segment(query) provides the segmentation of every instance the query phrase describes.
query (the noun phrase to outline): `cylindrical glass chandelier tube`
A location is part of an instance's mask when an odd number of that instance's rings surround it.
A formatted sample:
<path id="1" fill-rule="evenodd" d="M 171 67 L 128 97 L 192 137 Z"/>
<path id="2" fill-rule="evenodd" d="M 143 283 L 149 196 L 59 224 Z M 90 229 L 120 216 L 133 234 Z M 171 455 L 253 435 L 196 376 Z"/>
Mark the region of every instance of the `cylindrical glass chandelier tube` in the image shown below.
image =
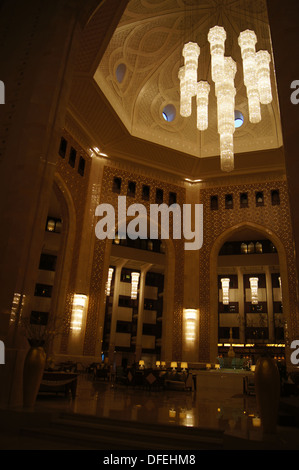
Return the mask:
<path id="1" fill-rule="evenodd" d="M 198 58 L 200 53 L 200 49 L 197 43 L 189 42 L 184 45 L 182 53 L 184 57 L 185 75 L 185 80 L 186 80 L 189 93 L 193 96 L 196 94 L 197 75 L 198 63 Z"/>
<path id="2" fill-rule="evenodd" d="M 263 104 L 267 104 L 271 103 L 272 99 L 272 95 L 270 75 L 270 64 L 271 58 L 269 52 L 265 50 L 261 50 L 256 53 L 257 76 L 258 78 L 258 85 L 260 101 Z"/>
<path id="3" fill-rule="evenodd" d="M 231 172 L 234 168 L 234 151 L 233 134 L 231 133 L 224 133 L 220 134 L 220 158 L 221 170 L 227 172 Z"/>
<path id="4" fill-rule="evenodd" d="M 191 116 L 192 110 L 192 86 L 190 92 L 190 84 L 187 82 L 185 74 L 185 68 L 184 66 L 179 69 L 179 73 L 178 75 L 180 82 L 180 112 L 181 116 L 186 117 L 187 117 Z"/>
<path id="5" fill-rule="evenodd" d="M 217 83 L 215 87 L 217 99 L 218 127 L 218 131 L 220 135 L 220 153 L 221 169 L 224 171 L 232 171 L 234 167 L 234 150 L 233 137 L 235 130 L 235 100 L 236 90 L 234 84 L 234 80 L 237 68 L 234 60 L 230 57 L 225 57 L 224 64 L 224 77 L 222 83 Z"/>
<path id="6" fill-rule="evenodd" d="M 241 32 L 239 36 L 238 42 L 241 49 L 241 53 L 243 64 L 244 83 L 246 87 L 247 91 L 249 111 L 249 118 L 250 122 L 255 123 L 259 122 L 261 120 L 260 101 L 258 82 L 257 74 L 256 53 L 255 48 L 257 40 L 255 32 L 250 30 L 246 30 Z"/>
<path id="7" fill-rule="evenodd" d="M 216 83 L 222 81 L 224 72 L 224 56 L 225 46 L 224 46 L 226 38 L 226 33 L 223 27 L 215 26 L 209 30 L 208 36 L 208 40 L 210 44 L 212 80 Z"/>
<path id="8" fill-rule="evenodd" d="M 197 91 L 196 95 L 197 99 L 197 128 L 202 131 L 202 130 L 206 130 L 208 127 L 208 99 L 210 90 L 210 86 L 208 82 L 204 81 L 201 81 L 197 83 Z"/>

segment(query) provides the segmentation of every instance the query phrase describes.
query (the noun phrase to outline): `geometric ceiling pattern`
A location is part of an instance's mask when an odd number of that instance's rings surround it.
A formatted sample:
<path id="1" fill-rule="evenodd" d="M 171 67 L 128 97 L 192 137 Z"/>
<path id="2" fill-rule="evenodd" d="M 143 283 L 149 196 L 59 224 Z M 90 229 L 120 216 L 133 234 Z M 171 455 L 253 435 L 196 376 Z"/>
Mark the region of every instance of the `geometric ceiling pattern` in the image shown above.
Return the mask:
<path id="1" fill-rule="evenodd" d="M 93 75 L 94 82 L 131 136 L 199 158 L 215 157 L 219 155 L 219 135 L 217 131 L 217 108 L 214 84 L 211 78 L 211 66 L 210 45 L 207 39 L 209 29 L 216 25 L 223 26 L 226 31 L 225 55 L 233 58 L 237 64 L 237 71 L 235 79 L 236 95 L 235 101 L 236 109 L 243 114 L 244 124 L 234 132 L 234 153 L 255 152 L 267 149 L 276 149 L 282 146 L 281 129 L 271 42 L 265 0 L 168 0 L 130 0 L 124 13 Z M 253 29 L 257 36 L 256 50 L 265 49 L 271 54 L 271 76 L 273 100 L 270 105 L 261 105 L 262 119 L 258 124 L 250 123 L 248 117 L 248 104 L 243 78 L 242 62 L 238 38 L 240 32 L 246 29 Z M 192 115 L 188 118 L 182 118 L 179 113 L 179 86 L 178 72 L 183 63 L 182 50 L 184 42 L 197 42 L 200 47 L 198 66 L 198 80 L 207 80 L 211 87 L 209 98 L 209 125 L 206 131 L 198 131 L 196 127 L 196 109 L 194 101 Z"/>

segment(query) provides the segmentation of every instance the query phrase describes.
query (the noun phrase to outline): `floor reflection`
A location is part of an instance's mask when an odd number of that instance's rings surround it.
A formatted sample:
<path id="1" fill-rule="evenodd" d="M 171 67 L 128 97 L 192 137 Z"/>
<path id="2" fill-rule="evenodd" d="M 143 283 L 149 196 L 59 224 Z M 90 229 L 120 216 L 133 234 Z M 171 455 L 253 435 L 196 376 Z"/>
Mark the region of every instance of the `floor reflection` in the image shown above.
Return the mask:
<path id="1" fill-rule="evenodd" d="M 49 408 L 57 410 L 121 420 L 140 421 L 146 423 L 162 423 L 192 427 L 207 427 L 221 429 L 233 435 L 250 439 L 259 439 L 261 431 L 260 422 L 258 417 L 255 397 L 241 394 L 233 395 L 228 391 L 222 390 L 170 391 L 152 391 L 112 384 L 107 382 L 95 382 L 82 375 L 79 380 L 77 394 L 75 399 L 58 396 L 39 396 L 36 407 L 43 408 Z"/>

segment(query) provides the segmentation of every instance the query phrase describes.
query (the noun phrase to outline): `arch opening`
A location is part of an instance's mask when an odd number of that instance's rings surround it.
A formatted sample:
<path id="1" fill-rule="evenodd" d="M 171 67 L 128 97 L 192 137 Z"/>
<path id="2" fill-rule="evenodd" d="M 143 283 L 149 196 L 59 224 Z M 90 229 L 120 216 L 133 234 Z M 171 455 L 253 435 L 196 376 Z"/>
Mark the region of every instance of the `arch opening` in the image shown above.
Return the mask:
<path id="1" fill-rule="evenodd" d="M 258 357 L 266 351 L 280 362 L 285 362 L 285 326 L 287 306 L 287 300 L 282 293 L 287 291 L 287 272 L 286 259 L 282 243 L 275 235 L 265 228 L 254 224 L 241 224 L 226 231 L 217 239 L 212 250 L 211 263 L 211 336 L 215 344 L 211 348 L 222 366 L 232 364 L 248 368 L 255 363 Z"/>

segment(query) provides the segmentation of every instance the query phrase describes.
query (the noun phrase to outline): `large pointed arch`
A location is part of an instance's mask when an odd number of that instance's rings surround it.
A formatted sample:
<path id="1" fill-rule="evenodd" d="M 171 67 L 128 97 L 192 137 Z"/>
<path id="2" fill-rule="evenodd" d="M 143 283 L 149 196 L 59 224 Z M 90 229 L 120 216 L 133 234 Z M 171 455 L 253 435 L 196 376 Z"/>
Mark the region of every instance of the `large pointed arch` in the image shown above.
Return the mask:
<path id="1" fill-rule="evenodd" d="M 242 230 L 247 229 L 253 230 L 267 237 L 275 246 L 277 250 L 279 259 L 281 280 L 282 280 L 282 294 L 284 309 L 284 316 L 286 321 L 289 321 L 290 306 L 288 293 L 289 291 L 288 272 L 287 255 L 283 244 L 279 237 L 271 230 L 264 226 L 250 222 L 242 222 L 227 229 L 220 234 L 215 241 L 212 247 L 210 257 L 210 320 L 209 324 L 210 350 L 210 357 L 215 359 L 217 355 L 218 333 L 218 301 L 217 272 L 218 258 L 219 252 L 224 243 L 234 234 Z"/>

